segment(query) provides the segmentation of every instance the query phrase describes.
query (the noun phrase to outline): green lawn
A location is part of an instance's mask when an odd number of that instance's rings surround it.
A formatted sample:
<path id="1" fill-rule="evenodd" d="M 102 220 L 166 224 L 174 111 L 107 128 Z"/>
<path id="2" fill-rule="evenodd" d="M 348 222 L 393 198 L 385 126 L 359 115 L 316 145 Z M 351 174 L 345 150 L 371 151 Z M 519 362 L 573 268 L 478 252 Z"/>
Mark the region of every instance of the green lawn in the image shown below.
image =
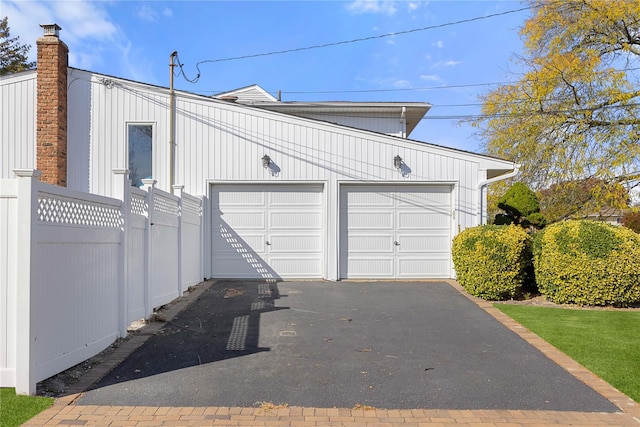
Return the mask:
<path id="1" fill-rule="evenodd" d="M 494 306 L 539 336 L 636 401 L 640 403 L 640 311 L 593 310 L 572 309 L 500 304 L 494 304 Z"/>
<path id="2" fill-rule="evenodd" d="M 0 427 L 10 427 L 19 426 L 44 410 L 53 405 L 53 398 L 16 395 L 14 388 L 0 388 Z"/>

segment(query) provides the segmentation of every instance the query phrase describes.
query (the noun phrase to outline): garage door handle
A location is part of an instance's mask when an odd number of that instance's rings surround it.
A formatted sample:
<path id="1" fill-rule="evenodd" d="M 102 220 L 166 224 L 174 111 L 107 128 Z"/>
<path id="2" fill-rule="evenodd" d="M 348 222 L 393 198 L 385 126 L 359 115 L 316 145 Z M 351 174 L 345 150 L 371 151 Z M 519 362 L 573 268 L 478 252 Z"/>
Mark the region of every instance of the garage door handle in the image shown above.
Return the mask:
<path id="1" fill-rule="evenodd" d="M 394 245 L 397 246 L 401 245 L 400 244 L 398 241 L 394 241 Z"/>
<path id="2" fill-rule="evenodd" d="M 272 244 L 268 241 L 265 241 L 266 246 L 267 245 L 271 245 Z"/>

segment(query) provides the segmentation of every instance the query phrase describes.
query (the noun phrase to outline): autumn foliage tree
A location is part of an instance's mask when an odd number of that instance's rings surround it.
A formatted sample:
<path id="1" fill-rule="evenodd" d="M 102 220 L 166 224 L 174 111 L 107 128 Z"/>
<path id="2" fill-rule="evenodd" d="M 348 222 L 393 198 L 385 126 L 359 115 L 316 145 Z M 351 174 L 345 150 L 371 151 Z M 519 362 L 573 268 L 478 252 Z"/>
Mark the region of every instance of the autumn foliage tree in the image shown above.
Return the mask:
<path id="1" fill-rule="evenodd" d="M 619 208 L 626 206 L 629 200 L 628 190 L 618 182 L 609 182 L 594 178 L 585 179 L 551 185 L 550 187 L 539 191 L 539 200 L 541 200 L 541 211 L 546 218 L 550 218 L 554 222 L 571 218 L 582 218 L 592 213 L 599 211 L 602 206 L 607 206 Z"/>
<path id="2" fill-rule="evenodd" d="M 617 191 L 616 183 L 625 184 L 640 173 L 640 0 L 529 0 L 533 12 L 520 31 L 524 44 L 524 54 L 515 60 L 524 70 L 515 83 L 500 86 L 482 97 L 483 105 L 481 117 L 473 121 L 486 145 L 488 154 L 513 160 L 522 164 L 518 178 L 536 191 L 553 188 L 560 191 L 547 192 L 540 200 L 541 204 L 553 205 L 555 196 L 566 197 L 581 186 L 576 184 L 592 178 L 607 184 L 603 188 Z M 605 191 L 589 193 L 590 205 L 597 209 L 612 201 L 621 203 L 626 199 L 613 197 Z M 568 200 L 566 206 L 581 206 L 585 204 Z"/>

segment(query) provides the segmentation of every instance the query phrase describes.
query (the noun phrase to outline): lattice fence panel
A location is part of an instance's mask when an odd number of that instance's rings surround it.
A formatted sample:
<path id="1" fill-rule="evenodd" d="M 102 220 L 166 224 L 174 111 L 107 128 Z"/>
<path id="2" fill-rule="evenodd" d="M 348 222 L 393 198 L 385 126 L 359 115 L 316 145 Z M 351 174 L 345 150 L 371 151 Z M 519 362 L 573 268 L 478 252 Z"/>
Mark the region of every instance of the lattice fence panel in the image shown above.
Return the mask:
<path id="1" fill-rule="evenodd" d="M 148 212 L 148 207 L 146 197 L 139 195 L 135 194 L 131 194 L 131 213 L 139 215 L 146 216 Z"/>
<path id="2" fill-rule="evenodd" d="M 179 212 L 179 206 L 177 201 L 170 199 L 158 194 L 154 194 L 154 210 L 160 212 L 176 216 L 178 216 Z"/>
<path id="3" fill-rule="evenodd" d="M 38 201 L 37 217 L 40 222 L 60 224 L 75 225 L 110 228 L 121 228 L 124 220 L 119 207 L 81 200 L 68 198 L 47 194 L 39 194 Z"/>
<path id="4" fill-rule="evenodd" d="M 200 200 L 191 198 L 183 197 L 182 202 L 182 210 L 183 214 L 189 214 L 197 216 L 202 216 L 202 204 Z"/>

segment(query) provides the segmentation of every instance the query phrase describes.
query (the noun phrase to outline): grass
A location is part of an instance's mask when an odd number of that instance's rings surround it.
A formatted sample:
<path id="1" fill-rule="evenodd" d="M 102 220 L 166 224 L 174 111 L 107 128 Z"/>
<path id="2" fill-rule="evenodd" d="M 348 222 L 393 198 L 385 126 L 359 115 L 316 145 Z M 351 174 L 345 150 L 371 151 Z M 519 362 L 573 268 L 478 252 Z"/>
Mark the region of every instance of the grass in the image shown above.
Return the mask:
<path id="1" fill-rule="evenodd" d="M 52 398 L 16 395 L 14 388 L 0 388 L 0 427 L 10 427 L 19 426 L 39 413 L 52 406 L 54 398 Z"/>
<path id="2" fill-rule="evenodd" d="M 640 402 L 640 311 L 590 310 L 496 304 L 494 306 L 557 348 L 607 382 L 637 402 Z"/>

